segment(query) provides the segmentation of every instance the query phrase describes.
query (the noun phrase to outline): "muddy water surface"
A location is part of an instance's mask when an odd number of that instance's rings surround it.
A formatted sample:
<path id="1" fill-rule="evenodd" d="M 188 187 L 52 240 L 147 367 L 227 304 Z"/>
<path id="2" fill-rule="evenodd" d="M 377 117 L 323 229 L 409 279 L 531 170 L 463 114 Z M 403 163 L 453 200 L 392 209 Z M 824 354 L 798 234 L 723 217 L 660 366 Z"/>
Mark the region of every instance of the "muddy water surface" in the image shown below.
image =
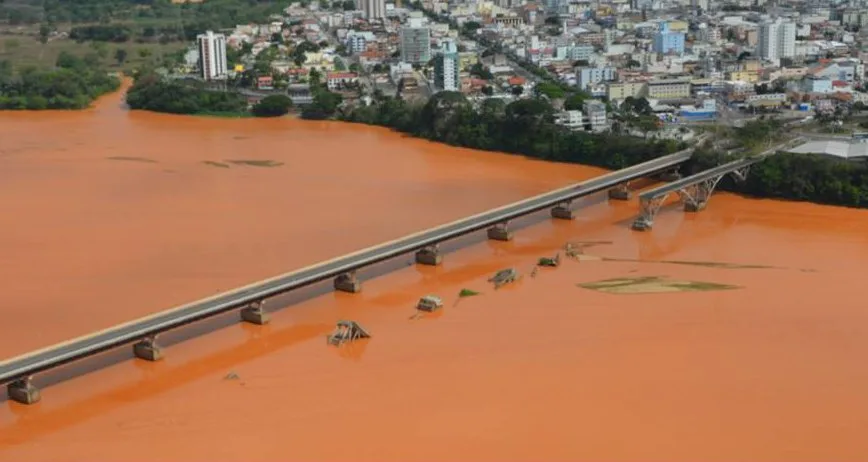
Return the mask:
<path id="1" fill-rule="evenodd" d="M 575 222 L 529 221 L 510 244 L 468 240 L 437 269 L 410 266 L 366 282 L 361 295 L 327 293 L 280 310 L 265 328 L 236 324 L 171 346 L 159 364 L 127 360 L 43 389 L 44 401 L 30 408 L 6 401 L 0 405 L 0 460 L 735 460 L 861 460 L 866 453 L 868 321 L 861 289 L 868 262 L 868 212 L 717 195 L 704 213 L 686 216 L 674 206 L 663 211 L 649 234 L 628 231 L 638 204 L 588 200 Z M 116 94 L 83 113 L 0 113 L 0 257 L 0 317 L 0 356 L 9 357 L 598 174 L 598 169 L 557 165 L 430 144 L 371 127 L 283 120 L 219 120 L 126 112 Z M 610 293 L 585 288 L 601 280 L 641 277 L 720 284 L 736 288 L 712 292 Z M 358 320 L 373 333 L 373 338 L 341 349 L 325 347 L 324 336 L 342 318 Z M 567 241 L 611 241 L 583 250 L 588 257 L 529 274 L 538 257 L 554 255 Z M 414 301 L 431 292 L 447 302 L 439 315 L 412 320 Z M 515 266 L 525 277 L 496 291 L 485 280 L 498 269 Z M 462 287 L 482 294 L 457 300 Z"/>

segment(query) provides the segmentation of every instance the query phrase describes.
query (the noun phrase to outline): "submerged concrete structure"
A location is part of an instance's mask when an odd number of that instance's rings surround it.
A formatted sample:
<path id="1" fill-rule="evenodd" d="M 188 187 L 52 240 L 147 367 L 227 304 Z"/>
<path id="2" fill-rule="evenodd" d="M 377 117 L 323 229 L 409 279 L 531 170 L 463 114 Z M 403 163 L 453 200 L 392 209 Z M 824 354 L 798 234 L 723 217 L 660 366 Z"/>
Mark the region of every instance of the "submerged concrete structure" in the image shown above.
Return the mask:
<path id="1" fill-rule="evenodd" d="M 432 245 L 419 250 L 415 254 L 415 260 L 417 264 L 436 266 L 442 264 L 442 255 L 438 245 Z"/>
<path id="2" fill-rule="evenodd" d="M 357 293 L 361 291 L 361 284 L 356 275 L 355 271 L 342 274 L 336 277 L 334 281 L 334 286 L 335 290 L 351 293 Z"/>
<path id="3" fill-rule="evenodd" d="M 608 190 L 608 196 L 610 199 L 621 200 L 630 200 L 632 197 L 632 192 L 629 187 L 629 182 L 625 182 L 620 184 L 615 187 Z"/>
<path id="4" fill-rule="evenodd" d="M 134 355 L 139 358 L 149 361 L 157 361 L 163 358 L 162 349 L 156 342 L 156 335 L 148 337 L 133 345 L 133 349 Z"/>
<path id="5" fill-rule="evenodd" d="M 509 230 L 508 223 L 498 223 L 492 227 L 487 229 L 487 235 L 489 240 L 510 241 L 513 237 L 513 233 Z"/>
<path id="6" fill-rule="evenodd" d="M 327 338 L 327 343 L 331 345 L 339 346 L 347 342 L 370 337 L 370 333 L 355 321 L 342 320 L 337 322 L 336 328 Z"/>
<path id="7" fill-rule="evenodd" d="M 571 208 L 571 201 L 567 201 L 552 208 L 550 212 L 551 216 L 556 219 L 571 220 L 575 218 L 574 212 Z"/>
<path id="8" fill-rule="evenodd" d="M 41 397 L 41 393 L 39 389 L 32 384 L 32 377 L 26 377 L 10 383 L 7 387 L 7 391 L 9 399 L 24 404 L 34 404 L 40 401 Z"/>
<path id="9" fill-rule="evenodd" d="M 268 323 L 270 319 L 269 314 L 264 309 L 264 305 L 265 301 L 257 301 L 252 303 L 240 311 L 240 316 L 243 321 L 258 325 L 263 325 Z"/>

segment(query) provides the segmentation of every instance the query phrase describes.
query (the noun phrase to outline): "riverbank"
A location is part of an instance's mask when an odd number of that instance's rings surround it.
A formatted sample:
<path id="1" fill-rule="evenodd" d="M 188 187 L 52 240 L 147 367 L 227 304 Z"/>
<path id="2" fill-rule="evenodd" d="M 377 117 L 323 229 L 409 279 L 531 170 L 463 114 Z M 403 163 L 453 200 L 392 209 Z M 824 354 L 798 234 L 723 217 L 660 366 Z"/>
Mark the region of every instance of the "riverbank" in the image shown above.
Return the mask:
<path id="1" fill-rule="evenodd" d="M 672 152 L 682 147 L 671 141 L 649 141 L 611 134 L 592 134 L 571 132 L 551 123 L 552 107 L 542 99 L 520 100 L 506 105 L 500 100 L 485 100 L 479 109 L 473 108 L 461 95 L 444 92 L 435 96 L 425 106 L 414 106 L 400 99 L 384 98 L 367 107 L 358 107 L 341 116 L 341 120 L 385 127 L 418 137 L 462 147 L 520 154 L 533 158 L 595 166 L 610 169 L 620 169 Z M 746 183 L 737 183 L 728 176 L 719 186 L 723 189 L 757 198 L 773 198 L 861 208 L 868 207 L 868 163 L 844 161 L 826 156 L 780 153 L 753 167 Z M 781 127 L 777 122 L 761 121 L 735 130 L 734 135 L 740 142 L 750 145 L 772 137 Z M 689 173 L 705 170 L 726 161 L 719 153 L 701 148 L 683 171 Z"/>
<path id="2" fill-rule="evenodd" d="M 62 51 L 57 60 L 55 69 L 30 69 L 23 72 L 15 72 L 10 61 L 0 61 L 0 110 L 85 109 L 99 97 L 115 91 L 120 87 L 120 79 L 100 66 L 68 53 Z"/>

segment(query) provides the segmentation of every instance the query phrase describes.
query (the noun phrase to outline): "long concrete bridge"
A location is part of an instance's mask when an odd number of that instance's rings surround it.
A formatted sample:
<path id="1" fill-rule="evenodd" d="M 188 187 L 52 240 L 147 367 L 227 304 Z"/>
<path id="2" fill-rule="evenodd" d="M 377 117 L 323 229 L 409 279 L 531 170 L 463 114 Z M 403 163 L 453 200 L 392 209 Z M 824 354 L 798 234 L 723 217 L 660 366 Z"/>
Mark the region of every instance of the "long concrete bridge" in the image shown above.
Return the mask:
<path id="1" fill-rule="evenodd" d="M 698 212 L 705 209 L 712 194 L 721 180 L 727 175 L 731 174 L 738 182 L 746 179 L 751 166 L 762 161 L 785 147 L 790 147 L 803 141 L 801 137 L 784 143 L 780 144 L 754 156 L 738 159 L 652 189 L 640 194 L 640 216 L 633 222 L 632 229 L 641 231 L 650 230 L 653 226 L 654 219 L 664 204 L 667 198 L 673 193 L 677 193 L 686 212 Z"/>
<path id="2" fill-rule="evenodd" d="M 632 180 L 676 169 L 693 155 L 688 149 L 598 177 L 401 238 L 191 303 L 164 311 L 0 362 L 0 384 L 6 384 L 10 399 L 27 404 L 39 401 L 41 392 L 32 382 L 34 375 L 114 348 L 133 343 L 135 357 L 152 361 L 160 359 L 164 353 L 156 341 L 160 333 L 233 310 L 240 310 L 241 320 L 261 325 L 268 321 L 268 313 L 262 308 L 266 299 L 296 289 L 333 278 L 335 290 L 355 293 L 361 291 L 361 283 L 355 274 L 357 270 L 413 251 L 418 264 L 437 265 L 443 260 L 438 244 L 485 228 L 489 239 L 507 241 L 514 236 L 508 225 L 510 220 L 545 209 L 551 209 L 552 218 L 573 219 L 571 201 L 584 196 L 608 190 L 613 198 L 628 198 L 625 185 Z"/>

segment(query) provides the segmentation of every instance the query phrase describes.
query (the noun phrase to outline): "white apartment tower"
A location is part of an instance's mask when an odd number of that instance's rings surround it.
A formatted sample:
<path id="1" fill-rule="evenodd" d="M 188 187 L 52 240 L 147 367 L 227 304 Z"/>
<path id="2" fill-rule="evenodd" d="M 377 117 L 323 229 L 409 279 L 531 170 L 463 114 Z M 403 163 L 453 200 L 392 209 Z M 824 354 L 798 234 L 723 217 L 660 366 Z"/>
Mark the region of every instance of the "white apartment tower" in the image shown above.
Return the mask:
<path id="1" fill-rule="evenodd" d="M 358 0 L 360 7 L 359 9 L 363 11 L 365 19 L 383 19 L 386 15 L 385 0 Z"/>
<path id="2" fill-rule="evenodd" d="M 199 60 L 200 76 L 205 80 L 211 80 L 224 78 L 227 74 L 226 39 L 223 34 L 214 34 L 211 30 L 197 36 L 199 55 Z"/>
<path id="3" fill-rule="evenodd" d="M 795 56 L 795 49 L 796 27 L 795 23 L 778 19 L 777 21 L 764 23 L 760 26 L 757 50 L 760 57 L 770 61 L 776 61 L 782 58 L 791 57 Z"/>
<path id="4" fill-rule="evenodd" d="M 440 50 L 435 58 L 435 86 L 444 91 L 458 91 L 460 87 L 459 82 L 459 74 L 460 70 L 458 49 L 454 40 L 446 39 L 441 42 L 441 46 Z"/>

